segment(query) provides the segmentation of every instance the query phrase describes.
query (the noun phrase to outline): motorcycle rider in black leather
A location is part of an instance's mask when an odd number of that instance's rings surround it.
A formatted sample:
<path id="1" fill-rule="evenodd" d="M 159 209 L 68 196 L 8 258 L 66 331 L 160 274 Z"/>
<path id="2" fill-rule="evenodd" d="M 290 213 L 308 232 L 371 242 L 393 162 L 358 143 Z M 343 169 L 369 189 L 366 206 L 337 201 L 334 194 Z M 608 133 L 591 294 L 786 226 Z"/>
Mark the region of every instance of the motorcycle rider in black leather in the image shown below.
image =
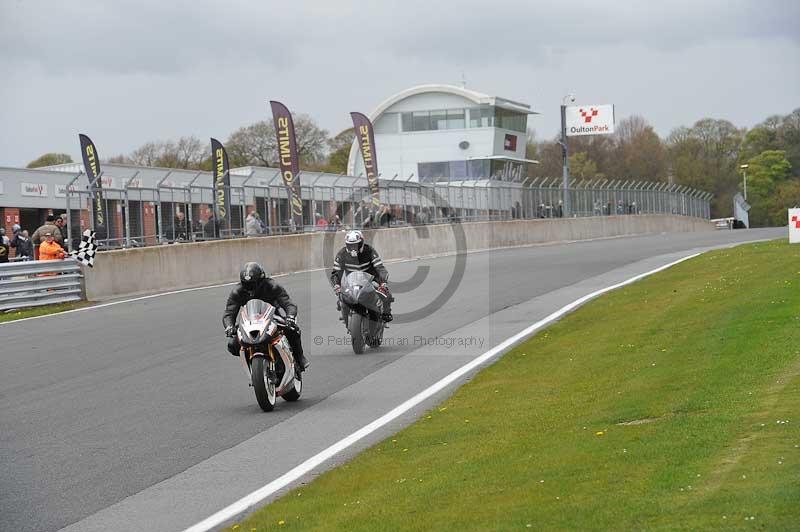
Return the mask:
<path id="1" fill-rule="evenodd" d="M 388 284 L 389 273 L 377 251 L 372 247 L 364 242 L 363 234 L 358 230 L 348 232 L 345 238 L 345 246 L 337 254 L 334 260 L 333 269 L 330 276 L 330 280 L 336 294 L 339 295 L 341 288 L 341 281 L 344 273 L 360 271 L 370 274 L 379 285 L 377 289 L 383 297 L 383 312 L 380 318 L 385 322 L 391 322 L 393 318 L 391 311 L 391 303 L 394 299 L 389 291 Z"/>
<path id="2" fill-rule="evenodd" d="M 235 356 L 239 356 L 241 346 L 236 333 L 236 318 L 240 308 L 252 299 L 259 299 L 285 311 L 287 325 L 284 329 L 284 333 L 292 350 L 299 371 L 303 371 L 310 365 L 303 352 L 300 330 L 296 323 L 297 307 L 291 300 L 285 289 L 268 276 L 260 265 L 254 262 L 248 262 L 243 267 L 240 273 L 240 280 L 228 297 L 222 321 L 228 341 L 228 351 Z"/>

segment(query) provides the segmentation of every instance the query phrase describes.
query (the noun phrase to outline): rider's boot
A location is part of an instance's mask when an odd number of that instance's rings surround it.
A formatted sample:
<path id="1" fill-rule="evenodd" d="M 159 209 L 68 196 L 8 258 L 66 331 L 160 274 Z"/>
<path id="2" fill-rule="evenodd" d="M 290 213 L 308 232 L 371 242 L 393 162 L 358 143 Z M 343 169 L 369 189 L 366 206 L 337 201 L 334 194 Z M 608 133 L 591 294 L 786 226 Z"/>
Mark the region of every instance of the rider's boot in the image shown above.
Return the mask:
<path id="1" fill-rule="evenodd" d="M 307 369 L 310 365 L 310 363 L 305 356 L 301 349 L 298 353 L 293 353 L 298 372 L 302 372 Z"/>
<path id="2" fill-rule="evenodd" d="M 384 300 L 383 304 L 383 308 L 381 316 L 382 321 L 388 323 L 393 320 L 393 316 L 391 312 L 391 298 L 389 297 Z"/>

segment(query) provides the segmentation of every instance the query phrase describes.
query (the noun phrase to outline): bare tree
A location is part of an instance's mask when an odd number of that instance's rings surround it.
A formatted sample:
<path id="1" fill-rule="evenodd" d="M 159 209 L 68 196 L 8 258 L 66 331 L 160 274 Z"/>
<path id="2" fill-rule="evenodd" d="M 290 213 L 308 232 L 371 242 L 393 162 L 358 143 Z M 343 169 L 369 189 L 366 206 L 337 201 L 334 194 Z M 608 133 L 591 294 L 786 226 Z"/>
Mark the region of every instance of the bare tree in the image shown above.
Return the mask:
<path id="1" fill-rule="evenodd" d="M 176 142 L 175 149 L 179 164 L 178 168 L 193 168 L 199 165 L 207 155 L 205 150 L 211 151 L 198 138 L 192 136 L 188 137 L 182 137 Z"/>
<path id="2" fill-rule="evenodd" d="M 144 144 L 130 153 L 129 158 L 133 164 L 141 166 L 156 166 L 156 163 L 159 159 L 160 155 L 160 151 L 159 143 L 150 141 Z"/>
<path id="3" fill-rule="evenodd" d="M 272 121 L 260 121 L 250 125 L 240 128 L 233 132 L 227 141 L 226 146 L 232 165 L 237 166 L 251 165 L 270 166 L 276 166 L 278 159 L 278 150 L 275 129 Z M 295 134 L 297 143 L 298 154 L 303 165 L 317 165 L 323 162 L 327 152 L 329 136 L 327 131 L 319 127 L 310 116 L 303 114 L 294 115 Z"/>
<path id="4" fill-rule="evenodd" d="M 137 165 L 187 169 L 198 169 L 208 156 L 206 146 L 197 138 L 193 136 L 179 138 L 178 141 L 156 141 L 148 142 L 133 151 L 129 157 L 130 162 Z"/>

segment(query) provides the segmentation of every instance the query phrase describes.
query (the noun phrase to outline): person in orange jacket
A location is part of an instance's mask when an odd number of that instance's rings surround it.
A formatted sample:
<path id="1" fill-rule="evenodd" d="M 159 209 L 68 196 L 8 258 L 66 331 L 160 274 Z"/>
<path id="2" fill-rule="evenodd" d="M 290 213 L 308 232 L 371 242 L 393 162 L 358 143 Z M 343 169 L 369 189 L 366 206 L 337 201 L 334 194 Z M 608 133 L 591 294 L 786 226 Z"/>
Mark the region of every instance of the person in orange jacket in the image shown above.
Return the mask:
<path id="1" fill-rule="evenodd" d="M 58 260 L 63 259 L 66 255 L 66 253 L 60 245 L 56 242 L 52 231 L 47 231 L 45 234 L 45 241 L 41 243 L 39 250 L 39 260 L 45 261 L 48 260 Z"/>

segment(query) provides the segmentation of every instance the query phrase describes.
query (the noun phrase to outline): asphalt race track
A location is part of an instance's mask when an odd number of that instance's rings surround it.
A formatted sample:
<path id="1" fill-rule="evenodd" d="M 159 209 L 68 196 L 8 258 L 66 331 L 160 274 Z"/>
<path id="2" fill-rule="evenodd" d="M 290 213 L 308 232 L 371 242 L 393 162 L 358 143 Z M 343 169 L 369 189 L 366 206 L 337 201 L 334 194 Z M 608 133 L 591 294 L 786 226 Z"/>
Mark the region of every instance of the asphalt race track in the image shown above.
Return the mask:
<path id="1" fill-rule="evenodd" d="M 323 272 L 302 273 L 279 278 L 299 307 L 304 344 L 312 365 L 306 376 L 302 400 L 293 404 L 280 401 L 274 413 L 260 412 L 239 361 L 227 354 L 220 317 L 230 286 L 202 289 L 0 326 L 0 531 L 54 531 L 71 525 L 70 530 L 179 530 L 192 525 L 279 476 L 302 461 L 373 420 L 469 360 L 577 297 L 705 248 L 737 242 L 786 236 L 786 229 L 658 235 L 470 253 L 459 289 L 437 313 L 394 325 L 386 332 L 387 346 L 355 356 L 335 310 L 335 301 Z M 395 315 L 413 313 L 435 298 L 453 274 L 455 257 L 388 264 L 396 288 L 422 265 L 431 267 L 423 284 L 408 293 L 396 293 Z M 416 411 L 362 442 L 350 454 L 414 419 Z"/>

